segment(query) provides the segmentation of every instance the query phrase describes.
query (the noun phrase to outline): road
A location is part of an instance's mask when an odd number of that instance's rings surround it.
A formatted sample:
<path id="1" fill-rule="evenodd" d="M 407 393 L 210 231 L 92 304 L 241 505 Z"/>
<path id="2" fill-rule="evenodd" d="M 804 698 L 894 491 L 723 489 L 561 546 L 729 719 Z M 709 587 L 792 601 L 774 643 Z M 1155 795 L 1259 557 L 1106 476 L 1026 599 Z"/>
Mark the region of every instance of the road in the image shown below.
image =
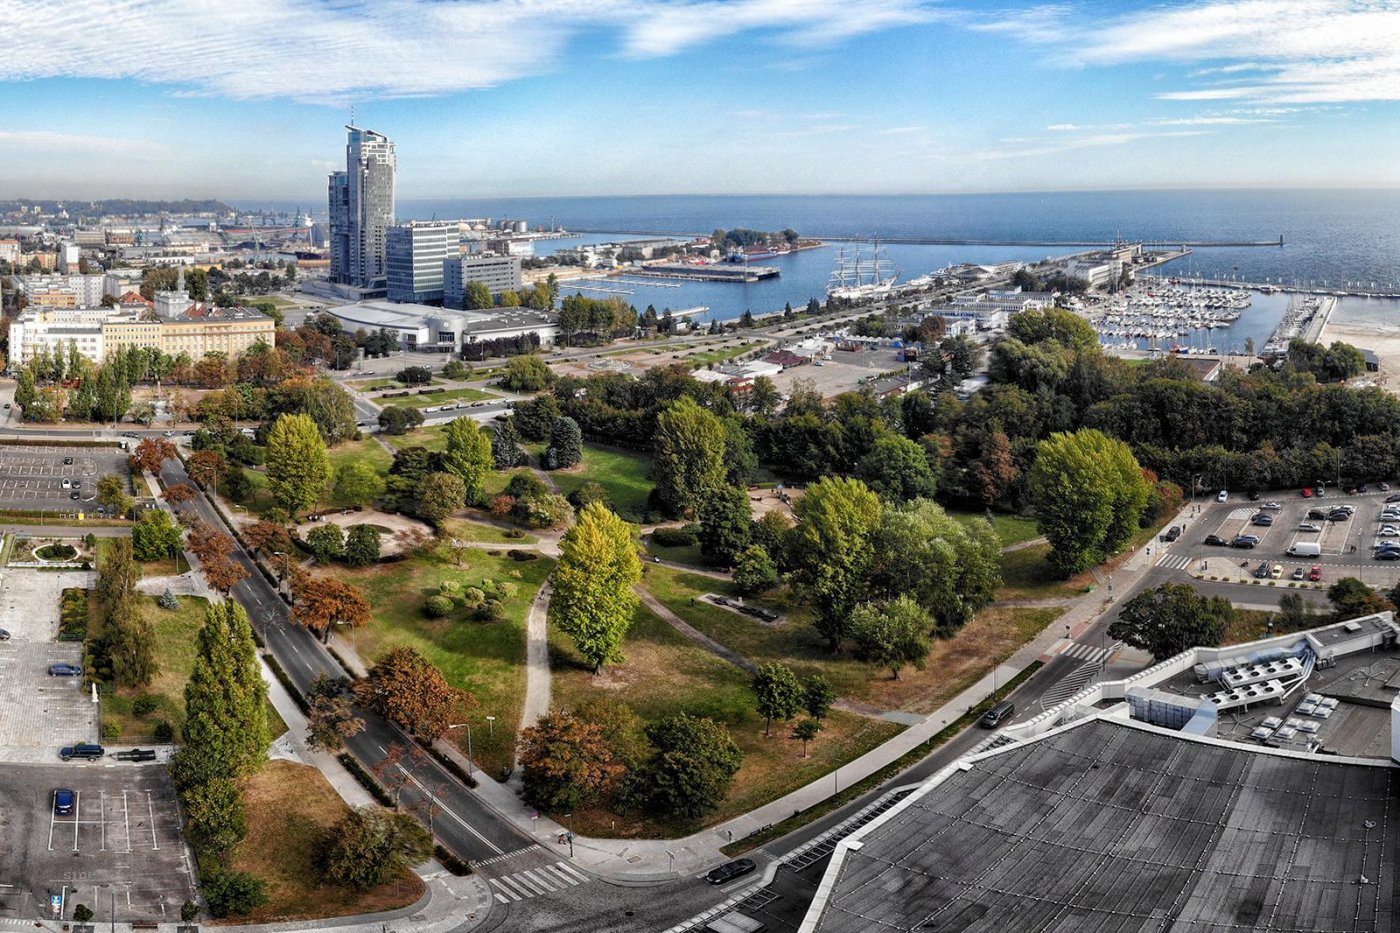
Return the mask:
<path id="1" fill-rule="evenodd" d="M 535 841 L 483 802 L 437 762 L 425 756 L 420 760 L 406 760 L 402 766 L 405 782 L 400 792 L 402 804 L 426 815 L 431 805 L 435 833 L 441 843 L 461 859 L 481 860 L 536 845 Z M 289 623 L 285 603 L 258 570 L 250 556 L 236 541 L 233 556 L 250 572 L 250 577 L 234 588 L 232 595 L 244 606 L 268 650 L 303 694 L 321 673 L 337 677 L 349 676 L 311 631 Z M 394 742 L 408 751 L 416 745 L 393 723 L 364 712 L 365 730 L 347 742 L 348 750 L 369 769 L 382 760 Z M 167 485 L 191 482 L 181 462 L 168 459 L 162 469 L 162 478 Z M 189 502 L 203 520 L 216 528 L 223 526 L 207 498 L 202 494 Z"/>

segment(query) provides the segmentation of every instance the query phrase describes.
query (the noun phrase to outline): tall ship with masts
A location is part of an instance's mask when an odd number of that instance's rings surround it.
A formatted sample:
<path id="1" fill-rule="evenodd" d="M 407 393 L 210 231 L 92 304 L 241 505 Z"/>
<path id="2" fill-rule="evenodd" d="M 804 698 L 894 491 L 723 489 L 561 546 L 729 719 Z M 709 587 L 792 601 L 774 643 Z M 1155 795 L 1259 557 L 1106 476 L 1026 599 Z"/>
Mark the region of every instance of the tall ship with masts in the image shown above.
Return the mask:
<path id="1" fill-rule="evenodd" d="M 876 238 L 868 249 L 858 241 L 849 248 L 843 246 L 838 250 L 837 265 L 830 277 L 827 289 L 827 297 L 842 300 L 854 300 L 880 297 L 890 294 L 898 275 L 896 271 Z"/>

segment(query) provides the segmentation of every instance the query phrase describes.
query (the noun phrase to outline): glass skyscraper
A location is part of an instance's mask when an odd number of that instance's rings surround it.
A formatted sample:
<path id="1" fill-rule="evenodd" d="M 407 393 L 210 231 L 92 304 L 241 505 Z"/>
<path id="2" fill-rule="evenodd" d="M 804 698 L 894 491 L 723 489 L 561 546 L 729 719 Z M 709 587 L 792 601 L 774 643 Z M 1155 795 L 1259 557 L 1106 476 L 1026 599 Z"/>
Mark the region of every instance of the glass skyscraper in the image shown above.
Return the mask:
<path id="1" fill-rule="evenodd" d="M 385 135 L 353 126 L 347 126 L 346 171 L 332 173 L 329 178 L 328 195 L 331 231 L 331 281 L 361 288 L 383 288 L 385 283 L 387 231 L 394 223 L 396 157 L 394 144 Z"/>

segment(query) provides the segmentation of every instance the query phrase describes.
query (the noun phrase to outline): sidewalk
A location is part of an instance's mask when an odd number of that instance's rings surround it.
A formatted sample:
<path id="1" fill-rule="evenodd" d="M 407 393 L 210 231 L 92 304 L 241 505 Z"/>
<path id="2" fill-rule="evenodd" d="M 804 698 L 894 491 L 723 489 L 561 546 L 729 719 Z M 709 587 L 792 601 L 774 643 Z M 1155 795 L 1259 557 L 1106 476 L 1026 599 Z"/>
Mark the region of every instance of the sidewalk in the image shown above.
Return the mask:
<path id="1" fill-rule="evenodd" d="M 1051 660 L 1067 640 L 1081 635 L 1111 607 L 1110 595 L 1129 591 L 1154 565 L 1160 553 L 1154 543 L 1149 554 L 1147 548 L 1139 549 L 1100 582 L 1105 584 L 1077 599 L 1068 611 L 991 672 L 938 709 L 877 748 L 821 778 L 748 813 L 681 839 L 604 839 L 573 836 L 573 864 L 614 883 L 625 884 L 660 883 L 681 876 L 697 874 L 727 859 L 720 847 L 808 809 L 888 765 L 940 733 L 1036 661 Z M 517 794 L 518 776 L 505 785 L 478 771 L 478 794 L 495 809 L 551 851 L 566 857 L 570 847 L 557 841 L 566 828 L 522 803 Z M 1185 509 L 1173 521 L 1179 524 L 1186 513 Z"/>

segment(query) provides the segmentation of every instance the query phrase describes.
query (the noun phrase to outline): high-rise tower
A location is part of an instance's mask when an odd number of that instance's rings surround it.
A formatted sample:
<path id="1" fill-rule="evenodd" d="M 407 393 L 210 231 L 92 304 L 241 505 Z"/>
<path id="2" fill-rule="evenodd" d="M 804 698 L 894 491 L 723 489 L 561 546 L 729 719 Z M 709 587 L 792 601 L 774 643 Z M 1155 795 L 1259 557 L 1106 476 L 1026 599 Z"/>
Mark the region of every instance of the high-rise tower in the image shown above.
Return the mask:
<path id="1" fill-rule="evenodd" d="M 393 143 L 383 134 L 347 125 L 346 171 L 332 173 L 329 178 L 328 195 L 331 231 L 331 281 L 363 288 L 383 287 L 386 269 L 386 233 L 394 221 L 396 156 Z"/>

